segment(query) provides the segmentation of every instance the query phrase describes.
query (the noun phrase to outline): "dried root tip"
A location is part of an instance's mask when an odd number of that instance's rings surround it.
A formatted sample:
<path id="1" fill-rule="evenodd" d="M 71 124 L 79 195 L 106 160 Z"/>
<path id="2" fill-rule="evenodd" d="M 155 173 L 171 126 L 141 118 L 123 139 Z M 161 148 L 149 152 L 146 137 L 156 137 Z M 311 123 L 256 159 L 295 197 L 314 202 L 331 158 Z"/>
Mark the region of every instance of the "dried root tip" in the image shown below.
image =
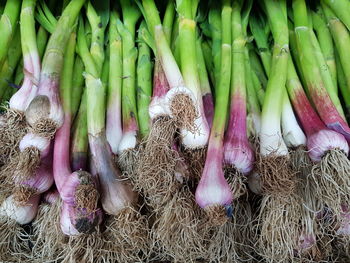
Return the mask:
<path id="1" fill-rule="evenodd" d="M 39 120 L 33 124 L 31 128 L 30 128 L 33 133 L 38 135 L 44 138 L 47 138 L 52 139 L 54 136 L 58 128 L 58 126 L 56 122 L 49 118 L 47 118 Z"/>
<path id="2" fill-rule="evenodd" d="M 105 241 L 101 257 L 106 259 L 106 262 L 144 262 L 149 252 L 149 247 L 150 243 L 148 233 L 148 223 L 145 216 L 142 215 L 137 211 L 131 207 L 127 207 L 115 216 L 110 216 L 106 222 L 106 229 L 103 234 Z"/>
<path id="3" fill-rule="evenodd" d="M 100 197 L 98 192 L 94 184 L 90 183 L 88 184 L 79 184 L 76 189 L 75 194 L 75 200 L 77 208 L 84 209 L 86 209 L 86 212 L 89 213 L 96 211 L 98 205 L 99 197 Z"/>
<path id="4" fill-rule="evenodd" d="M 7 217 L 1 216 L 0 219 L 0 234 L 1 238 L 0 245 L 0 262 L 21 262 L 29 258 L 30 254 L 29 241 L 30 243 L 29 235 L 25 233 L 24 229 L 13 220 Z"/>
<path id="5" fill-rule="evenodd" d="M 195 133 L 198 129 L 195 124 L 195 121 L 198 117 L 198 113 L 193 101 L 188 94 L 181 93 L 173 97 L 170 105 L 170 109 L 175 122 L 177 127 L 191 131 L 193 133 Z"/>
<path id="6" fill-rule="evenodd" d="M 76 236 L 72 236 L 68 237 L 68 241 L 66 245 L 65 244 L 64 254 L 61 255 L 62 260 L 58 262 L 69 263 L 73 262 L 77 263 L 94 262 L 114 262 L 109 260 L 103 261 L 106 259 L 101 256 L 101 252 L 105 249 L 104 244 L 104 240 L 99 230 L 91 234 L 83 234 Z"/>
<path id="7" fill-rule="evenodd" d="M 18 155 L 17 159 L 17 163 L 13 163 L 17 166 L 14 170 L 14 177 L 15 181 L 20 180 L 18 181 L 23 181 L 28 179 L 32 176 L 33 176 L 40 164 L 41 158 L 40 151 L 38 148 L 34 147 L 28 147 Z"/>
<path id="8" fill-rule="evenodd" d="M 311 173 L 310 179 L 313 189 L 314 193 L 319 200 L 332 210 L 335 215 L 335 217 L 339 217 L 341 213 L 341 208 L 340 204 L 350 204 L 350 176 L 349 178 L 350 170 L 350 162 L 347 157 L 342 151 L 338 150 L 331 150 L 324 156 L 320 162 L 313 166 Z"/>
<path id="9" fill-rule="evenodd" d="M 258 217 L 258 221 L 260 228 L 260 235 L 258 239 L 258 253 L 268 262 L 292 262 L 294 257 L 294 252 L 298 245 L 298 241 L 300 230 L 301 203 L 297 196 L 293 195 L 265 195 L 262 200 L 260 213 Z"/>
<path id="10" fill-rule="evenodd" d="M 212 226 L 219 226 L 225 224 L 228 220 L 227 212 L 225 207 L 221 205 L 212 205 L 214 206 L 209 206 L 205 208 L 206 215 L 208 222 L 209 225 Z"/>
<path id="11" fill-rule="evenodd" d="M 264 157 L 260 156 L 257 162 L 257 167 L 258 171 L 261 176 L 262 184 L 262 189 L 264 193 L 269 194 L 289 194 L 293 192 L 295 188 L 295 179 L 296 173 L 291 169 L 290 164 L 290 160 L 285 156 L 271 156 Z"/>
<path id="12" fill-rule="evenodd" d="M 247 185 L 246 187 L 247 178 L 246 176 L 239 172 L 233 167 L 225 167 L 225 176 L 233 194 L 233 198 L 236 200 L 247 193 Z"/>
<path id="13" fill-rule="evenodd" d="M 125 177 L 131 177 L 134 173 L 134 169 L 136 162 L 138 158 L 138 150 L 136 149 L 129 149 L 124 151 L 118 156 L 117 163 L 119 166 Z"/>
<path id="14" fill-rule="evenodd" d="M 22 130 L 26 131 L 27 124 L 26 121 L 24 112 L 14 109 L 8 108 L 6 110 L 6 123 L 7 127 L 11 130 Z"/>
<path id="15" fill-rule="evenodd" d="M 305 147 L 306 146 L 300 146 L 294 150 L 292 150 L 290 156 L 291 166 L 294 171 L 298 172 L 299 177 L 304 178 L 306 178 L 311 172 L 311 171 L 313 164 L 309 156 Z"/>
<path id="16" fill-rule="evenodd" d="M 31 187 L 26 185 L 15 185 L 15 186 L 13 189 L 13 196 L 14 200 L 18 206 L 22 206 L 26 204 L 32 196 L 36 194 L 37 193 L 37 189 Z"/>
<path id="17" fill-rule="evenodd" d="M 189 165 L 190 171 L 191 179 L 197 182 L 199 181 L 203 171 L 206 157 L 207 149 L 207 147 L 204 148 L 192 149 L 183 148 L 182 151 L 184 158 Z"/>
<path id="18" fill-rule="evenodd" d="M 32 223 L 33 230 L 32 241 L 33 239 L 32 257 L 34 262 L 55 262 L 55 261 L 59 262 L 62 260 L 63 254 L 66 249 L 67 238 L 62 232 L 60 226 L 60 222 L 61 200 L 59 200 L 52 204 L 43 203 L 39 206 L 38 213 L 35 220 Z"/>
<path id="19" fill-rule="evenodd" d="M 233 203 L 234 208 L 233 210 L 234 214 L 231 221 L 230 220 L 221 226 L 210 228 L 206 238 L 208 240 L 207 253 L 205 257 L 208 262 L 259 262 L 255 259 L 254 248 L 253 215 L 249 202 L 244 200 L 238 200 Z M 218 244 L 222 244 L 219 247 Z"/>
<path id="20" fill-rule="evenodd" d="M 199 215 L 201 212 L 195 201 L 194 196 L 187 187 L 185 187 L 178 192 L 177 192 L 169 202 L 163 208 L 156 211 L 155 218 L 151 232 L 152 242 L 158 249 L 160 251 L 159 260 L 168 259 L 172 262 L 193 262 L 197 259 L 202 258 L 205 252 L 205 244 L 204 237 L 201 230 L 202 227 Z"/>

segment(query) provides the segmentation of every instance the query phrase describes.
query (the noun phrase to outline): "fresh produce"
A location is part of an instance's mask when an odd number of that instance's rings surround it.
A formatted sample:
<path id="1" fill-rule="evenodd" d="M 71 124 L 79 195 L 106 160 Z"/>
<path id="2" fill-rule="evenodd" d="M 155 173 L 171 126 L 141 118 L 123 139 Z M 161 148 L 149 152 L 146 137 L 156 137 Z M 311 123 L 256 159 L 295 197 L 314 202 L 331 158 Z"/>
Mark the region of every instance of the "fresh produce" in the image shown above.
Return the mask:
<path id="1" fill-rule="evenodd" d="M 350 169 L 349 152 L 350 130 L 348 123 L 350 114 L 350 39 L 349 0 L 289 0 L 208 0 L 121 0 L 117 1 L 99 0 L 0 0 L 0 234 L 0 262 L 273 262 L 350 262 Z"/>

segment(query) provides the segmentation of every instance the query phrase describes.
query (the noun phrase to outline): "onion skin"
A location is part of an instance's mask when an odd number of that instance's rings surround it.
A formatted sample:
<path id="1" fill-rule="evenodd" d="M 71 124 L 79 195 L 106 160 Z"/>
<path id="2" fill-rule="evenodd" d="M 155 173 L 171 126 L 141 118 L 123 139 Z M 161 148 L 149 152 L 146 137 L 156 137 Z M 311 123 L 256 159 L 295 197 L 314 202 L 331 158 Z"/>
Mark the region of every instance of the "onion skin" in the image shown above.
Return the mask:
<path id="1" fill-rule="evenodd" d="M 207 154 L 204 170 L 201 178 L 196 190 L 195 197 L 197 203 L 201 208 L 205 208 L 211 206 L 217 205 L 226 206 L 232 204 L 233 196 L 230 187 L 225 178 L 223 169 L 222 165 L 223 153 L 222 147 L 215 145 L 209 144 L 209 148 Z"/>
<path id="2" fill-rule="evenodd" d="M 307 143 L 307 147 L 309 151 L 309 155 L 313 162 L 320 162 L 325 154 L 329 151 L 333 149 L 339 149 L 343 151 L 347 156 L 349 152 L 349 147 L 347 142 L 344 136 L 336 132 L 331 130 L 324 129 L 315 133 L 309 137 Z"/>

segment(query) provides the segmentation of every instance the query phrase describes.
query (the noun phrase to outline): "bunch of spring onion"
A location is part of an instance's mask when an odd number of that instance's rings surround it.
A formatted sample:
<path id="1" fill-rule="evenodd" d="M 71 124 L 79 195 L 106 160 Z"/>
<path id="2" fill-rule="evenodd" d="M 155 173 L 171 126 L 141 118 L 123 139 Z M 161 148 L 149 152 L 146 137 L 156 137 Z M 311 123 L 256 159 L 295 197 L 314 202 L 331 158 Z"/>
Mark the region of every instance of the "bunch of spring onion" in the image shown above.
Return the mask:
<path id="1" fill-rule="evenodd" d="M 350 262 L 350 224 L 349 137 L 350 77 L 349 55 L 350 41 L 349 0 L 307 2 L 303 0 L 259 1 L 227 0 L 215 1 L 193 0 L 83 1 L 62 1 L 8 0 L 0 2 L 0 99 L 2 104 L 0 124 L 0 261 L 61 262 L 258 262 Z"/>

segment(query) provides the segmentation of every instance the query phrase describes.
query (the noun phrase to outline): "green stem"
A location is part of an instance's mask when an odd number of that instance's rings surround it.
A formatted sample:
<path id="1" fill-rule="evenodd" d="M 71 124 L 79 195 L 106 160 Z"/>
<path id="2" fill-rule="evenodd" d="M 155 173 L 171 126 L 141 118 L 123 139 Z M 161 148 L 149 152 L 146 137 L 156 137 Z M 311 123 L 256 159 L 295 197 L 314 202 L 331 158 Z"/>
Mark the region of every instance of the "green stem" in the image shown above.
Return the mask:
<path id="1" fill-rule="evenodd" d="M 60 76 L 62 69 L 63 60 L 64 54 L 64 48 L 69 38 L 71 33 L 77 17 L 82 7 L 86 0 L 76 0 L 70 2 L 68 6 L 66 7 L 57 23 L 56 28 L 54 32 L 51 36 L 49 40 L 43 60 L 42 67 L 42 73 L 47 75 Z"/>
<path id="2" fill-rule="evenodd" d="M 258 78 L 263 87 L 266 88 L 268 79 L 267 79 L 265 71 L 264 66 L 269 64 L 265 64 L 263 66 L 262 64 L 259 57 L 254 50 L 251 49 L 249 52 L 251 67 L 253 71 Z M 273 56 L 270 53 L 271 57 Z"/>
<path id="3" fill-rule="evenodd" d="M 91 40 L 90 52 L 92 57 L 94 61 L 98 72 L 101 73 L 104 62 L 105 57 L 104 54 L 104 32 L 106 27 L 103 24 L 100 17 L 90 2 L 88 4 L 87 11 L 87 15 L 91 28 L 92 31 Z"/>
<path id="4" fill-rule="evenodd" d="M 72 91 L 72 83 L 74 63 L 74 58 L 76 42 L 76 34 L 73 32 L 70 37 L 68 41 L 65 53 L 64 60 L 63 69 L 60 81 L 60 95 L 61 101 L 65 114 L 72 115 L 72 106 L 71 108 L 72 99 L 71 95 Z"/>
<path id="5" fill-rule="evenodd" d="M 8 49 L 11 42 L 12 37 L 15 31 L 15 28 L 19 17 L 21 6 L 22 1 L 18 0 L 7 0 L 4 10 L 0 20 L 0 30 L 1 34 L 0 43 L 0 67 L 1 69 L 6 59 L 6 57 L 8 53 Z"/>
<path id="6" fill-rule="evenodd" d="M 123 65 L 122 91 L 122 109 L 123 125 L 123 129 L 129 127 L 131 123 L 137 126 L 138 120 L 137 112 L 136 91 L 136 62 L 138 54 L 137 48 L 135 46 L 133 35 L 135 31 L 135 27 L 131 33 L 129 29 L 118 19 L 117 27 L 122 39 Z"/>
<path id="7" fill-rule="evenodd" d="M 73 131 L 71 143 L 72 161 L 71 160 L 73 170 L 83 169 L 85 165 L 81 162 L 86 162 L 87 158 L 88 148 L 88 139 L 87 116 L 87 91 L 88 90 L 84 89 L 81 100 L 78 112 L 74 122 L 72 131 Z"/>
<path id="8" fill-rule="evenodd" d="M 338 95 L 337 85 L 334 85 L 330 70 L 329 69 L 324 56 L 320 47 L 320 45 L 313 30 L 311 30 L 312 26 L 310 26 L 310 36 L 311 40 L 314 50 L 315 57 L 319 65 L 322 78 L 327 91 L 331 96 L 333 103 L 337 104 L 339 100 Z M 337 105 L 338 110 L 342 110 L 341 105 L 339 105 L 339 109 Z"/>
<path id="9" fill-rule="evenodd" d="M 139 38 L 138 47 L 139 51 L 137 65 L 137 100 L 138 116 L 141 136 L 144 137 L 148 135 L 150 128 L 150 118 L 148 110 L 149 105 L 151 100 L 152 92 L 152 72 L 151 51 L 147 44 L 140 39 Z M 145 25 L 143 22 L 140 27 L 144 27 Z"/>
<path id="10" fill-rule="evenodd" d="M 284 14 L 283 9 L 277 1 L 269 0 L 264 0 L 265 5 L 269 21 L 270 28 L 274 39 L 274 44 L 270 75 L 268 81 L 262 109 L 262 123 L 260 136 L 261 144 L 260 153 L 265 156 L 273 153 L 277 155 L 286 155 L 288 152 L 286 147 L 281 137 L 280 123 L 282 111 L 282 102 L 285 91 L 285 87 L 287 74 L 287 66 L 289 50 L 289 42 L 287 20 Z"/>
<path id="11" fill-rule="evenodd" d="M 345 75 L 344 71 L 341 64 L 339 55 L 337 51 L 335 51 L 335 60 L 337 69 L 338 85 L 341 92 L 342 97 L 344 101 L 346 108 L 346 115 L 349 119 L 350 107 L 350 91 L 347 84 L 347 79 Z"/>
<path id="12" fill-rule="evenodd" d="M 201 91 L 202 91 L 202 95 L 209 94 L 211 94 L 211 90 L 208 75 L 207 70 L 206 68 L 204 56 L 201 43 L 202 43 L 202 39 L 197 37 L 196 46 L 198 66 L 198 71 L 200 83 Z"/>
<path id="13" fill-rule="evenodd" d="M 350 45 L 350 37 L 349 32 L 342 22 L 338 20 L 338 19 L 334 14 L 327 6 L 323 5 L 323 9 L 332 35 L 337 50 L 344 75 L 346 77 L 347 87 L 348 91 L 350 91 L 350 63 L 349 58 L 350 60 L 350 55 L 348 50 Z"/>
<path id="14" fill-rule="evenodd" d="M 208 42 L 206 41 L 202 41 L 201 44 L 203 52 L 204 59 L 207 72 L 208 72 L 211 83 L 214 84 L 215 82 L 214 72 L 214 68 L 213 57 L 211 56 L 212 52 L 211 48 Z"/>
<path id="15" fill-rule="evenodd" d="M 337 1 L 331 0 L 322 0 L 323 3 L 326 3 L 341 20 L 346 26 L 348 29 L 349 31 L 350 29 L 350 16 L 349 18 L 350 10 L 350 2 L 347 0 L 335 0 Z"/>
<path id="16" fill-rule="evenodd" d="M 175 14 L 175 7 L 174 2 L 173 0 L 169 0 L 167 4 L 163 20 L 163 29 L 166 37 L 169 44 L 171 43 L 171 39 L 174 20 Z"/>
<path id="17" fill-rule="evenodd" d="M 329 29 L 324 17 L 324 15 L 322 11 L 322 9 L 319 9 L 317 13 L 313 12 L 312 13 L 312 21 L 314 30 L 315 30 L 320 47 L 327 64 L 335 87 L 337 86 L 337 75 L 335 61 L 335 56 L 334 52 L 332 36 Z"/>
<path id="18" fill-rule="evenodd" d="M 20 31 L 18 27 L 14 35 L 9 48 L 7 58 L 4 63 L 0 72 L 0 100 L 3 100 L 8 90 L 11 89 L 8 84 L 12 81 L 12 77 L 21 57 L 22 53 L 21 46 L 20 48 L 21 43 L 20 38 L 21 40 Z"/>
<path id="19" fill-rule="evenodd" d="M 212 44 L 211 48 L 212 52 L 212 58 L 214 66 L 214 77 L 215 81 L 214 84 L 218 85 L 221 73 L 221 51 L 222 39 L 221 39 L 224 34 L 222 34 L 222 26 L 230 24 L 232 22 L 226 17 L 230 14 L 230 7 L 227 7 L 227 3 L 222 11 L 220 16 L 220 5 L 215 3 L 213 0 L 214 5 L 210 7 L 208 20 L 209 22 L 211 34 Z M 222 22 L 222 15 L 224 15 L 224 19 Z"/>
<path id="20" fill-rule="evenodd" d="M 80 102 L 81 104 L 81 99 L 84 88 L 84 78 L 83 74 L 84 70 L 84 66 L 83 62 L 79 56 L 75 56 L 74 66 L 72 80 L 72 89 L 71 98 L 72 96 L 71 105 L 72 119 L 74 119 L 77 112 L 79 108 Z"/>

